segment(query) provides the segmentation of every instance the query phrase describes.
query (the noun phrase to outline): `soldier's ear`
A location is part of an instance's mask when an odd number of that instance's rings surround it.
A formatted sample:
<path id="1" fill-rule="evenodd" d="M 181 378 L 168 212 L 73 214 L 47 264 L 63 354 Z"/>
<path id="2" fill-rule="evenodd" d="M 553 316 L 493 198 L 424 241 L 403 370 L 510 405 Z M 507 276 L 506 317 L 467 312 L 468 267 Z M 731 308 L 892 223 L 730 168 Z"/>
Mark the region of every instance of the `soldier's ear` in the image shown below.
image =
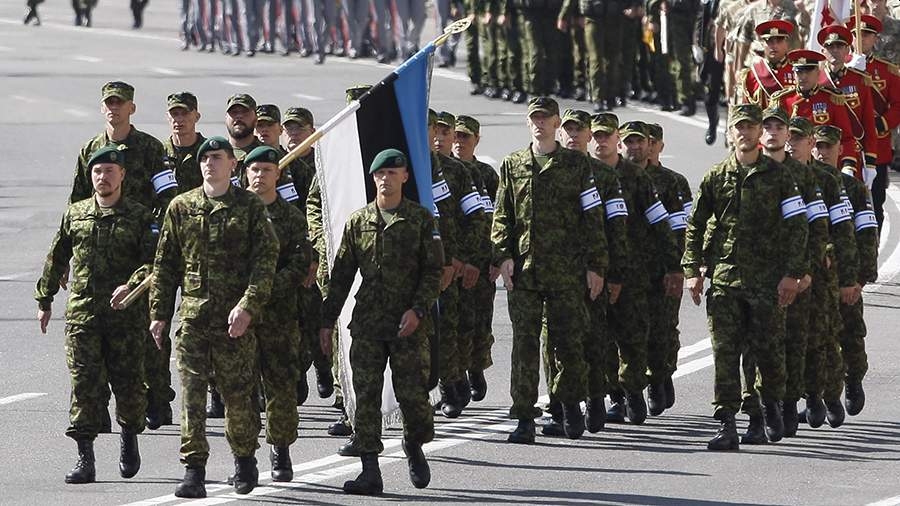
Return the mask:
<path id="1" fill-rule="evenodd" d="M 136 105 L 133 103 L 135 102 L 130 102 L 130 108 L 129 106 L 130 112 L 129 114 L 132 115 L 136 112 Z"/>

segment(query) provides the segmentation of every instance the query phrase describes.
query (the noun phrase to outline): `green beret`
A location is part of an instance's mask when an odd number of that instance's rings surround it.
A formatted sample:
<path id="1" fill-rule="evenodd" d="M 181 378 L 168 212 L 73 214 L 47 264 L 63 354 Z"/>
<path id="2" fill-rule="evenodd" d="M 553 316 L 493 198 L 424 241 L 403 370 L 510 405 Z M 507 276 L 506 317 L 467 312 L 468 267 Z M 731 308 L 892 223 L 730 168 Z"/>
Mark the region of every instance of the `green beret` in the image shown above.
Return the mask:
<path id="1" fill-rule="evenodd" d="M 649 138 L 649 132 L 647 126 L 647 124 L 641 121 L 630 121 L 623 124 L 619 127 L 619 132 L 620 136 L 623 140 L 632 135 L 637 135 L 645 138 Z"/>
<path id="2" fill-rule="evenodd" d="M 455 131 L 471 135 L 480 135 L 480 123 L 473 117 L 466 115 L 461 115 L 456 117 Z"/>
<path id="3" fill-rule="evenodd" d="M 800 116 L 796 116 L 790 119 L 789 130 L 792 133 L 800 134 L 804 137 L 811 137 L 814 135 L 815 125 L 807 118 Z"/>
<path id="4" fill-rule="evenodd" d="M 109 144 L 95 151 L 91 156 L 87 164 L 87 168 L 92 168 L 95 164 L 112 163 L 124 167 L 125 156 L 123 151 L 126 147 L 124 145 L 118 146 Z"/>
<path id="5" fill-rule="evenodd" d="M 594 115 L 591 119 L 591 129 L 592 133 L 602 132 L 603 133 L 610 134 L 618 131 L 619 119 L 614 113 L 601 113 Z"/>
<path id="6" fill-rule="evenodd" d="M 281 155 L 278 150 L 270 146 L 265 145 L 263 146 L 259 146 L 250 151 L 244 159 L 244 166 L 248 167 L 255 162 L 260 162 L 278 164 L 281 158 Z"/>
<path id="7" fill-rule="evenodd" d="M 349 105 L 349 103 L 355 100 L 359 100 L 360 97 L 371 89 L 373 87 L 370 85 L 356 85 L 351 87 L 350 87 L 345 90 L 346 97 L 346 101 Z"/>
<path id="8" fill-rule="evenodd" d="M 281 114 L 279 108 L 273 104 L 258 105 L 256 109 L 257 119 L 263 121 L 270 121 L 274 123 L 281 123 Z"/>
<path id="9" fill-rule="evenodd" d="M 191 111 L 198 110 L 198 102 L 197 97 L 193 94 L 187 91 L 170 94 L 167 98 L 167 110 L 171 110 L 177 108 L 182 108 Z"/>
<path id="10" fill-rule="evenodd" d="M 752 104 L 738 104 L 732 106 L 730 112 L 728 122 L 729 127 L 734 126 L 741 121 L 748 121 L 754 124 L 762 124 L 762 110 L 758 105 Z"/>
<path id="11" fill-rule="evenodd" d="M 436 124 L 446 126 L 451 128 L 455 128 L 456 119 L 454 115 L 446 111 L 441 111 L 443 112 L 438 113 Z"/>
<path id="12" fill-rule="evenodd" d="M 842 135 L 842 130 L 836 126 L 830 125 L 820 125 L 815 127 L 814 136 L 816 143 L 825 143 L 833 145 L 840 143 Z"/>
<path id="13" fill-rule="evenodd" d="M 536 112 L 540 112 L 550 116 L 559 115 L 559 108 L 558 104 L 554 99 L 544 96 L 532 98 L 529 102 L 528 105 L 527 115 L 530 116 Z"/>
<path id="14" fill-rule="evenodd" d="M 132 101 L 134 96 L 134 88 L 127 83 L 120 81 L 110 81 L 103 85 L 101 92 L 102 93 L 101 100 L 102 102 L 111 97 L 116 97 L 126 101 Z"/>
<path id="15" fill-rule="evenodd" d="M 214 136 L 204 140 L 198 149 L 197 154 L 197 159 L 202 159 L 203 155 L 208 151 L 225 150 L 233 155 L 233 148 L 227 139 L 221 136 Z"/>
<path id="16" fill-rule="evenodd" d="M 383 168 L 390 168 L 407 167 L 407 159 L 402 151 L 391 148 L 390 149 L 386 149 L 377 154 L 370 167 L 369 174 L 372 174 Z"/>
<path id="17" fill-rule="evenodd" d="M 572 121 L 578 124 L 579 128 L 590 128 L 591 120 L 590 114 L 584 111 L 569 108 L 565 110 L 562 117 L 562 125 L 564 125 L 568 122 Z"/>
<path id="18" fill-rule="evenodd" d="M 650 138 L 659 141 L 663 140 L 663 129 L 660 124 L 654 123 L 647 123 L 647 130 Z"/>
<path id="19" fill-rule="evenodd" d="M 242 93 L 237 93 L 228 98 L 226 105 L 226 111 L 235 105 L 239 105 L 245 107 L 251 111 L 255 111 L 257 106 L 256 102 L 253 97 L 248 94 Z"/>
<path id="20" fill-rule="evenodd" d="M 301 107 L 291 107 L 285 111 L 282 121 L 283 125 L 291 121 L 297 122 L 302 126 L 313 126 L 314 122 L 313 114 L 308 109 Z"/>
<path id="21" fill-rule="evenodd" d="M 428 125 L 430 126 L 436 124 L 438 117 L 438 113 L 432 109 L 430 108 L 429 107 L 428 114 Z"/>
<path id="22" fill-rule="evenodd" d="M 785 124 L 785 125 L 789 125 L 790 119 L 786 111 L 779 107 L 771 107 L 763 111 L 762 119 L 764 123 L 767 119 L 776 119 Z"/>

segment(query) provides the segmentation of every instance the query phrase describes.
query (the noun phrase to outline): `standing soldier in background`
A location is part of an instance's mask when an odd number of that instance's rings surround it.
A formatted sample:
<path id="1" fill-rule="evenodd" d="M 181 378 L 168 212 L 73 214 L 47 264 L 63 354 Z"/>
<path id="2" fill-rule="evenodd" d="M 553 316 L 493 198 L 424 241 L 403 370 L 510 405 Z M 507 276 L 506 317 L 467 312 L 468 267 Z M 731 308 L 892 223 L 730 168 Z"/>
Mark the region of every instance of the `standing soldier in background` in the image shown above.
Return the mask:
<path id="1" fill-rule="evenodd" d="M 759 389 L 765 409 L 766 424 L 772 440 L 779 440 L 784 430 L 779 402 L 783 398 L 785 385 L 784 344 L 784 308 L 794 301 L 806 268 L 806 207 L 790 174 L 779 164 L 761 153 L 759 142 L 762 132 L 762 112 L 757 105 L 744 104 L 733 107 L 729 120 L 729 132 L 735 147 L 734 153 L 708 171 L 702 180 L 688 223 L 685 252 L 682 262 L 693 302 L 698 306 L 704 289 L 699 267 L 706 265 L 712 272 L 712 285 L 707 295 L 707 310 L 713 345 L 715 373 L 715 418 L 722 424 L 717 434 L 708 444 L 709 450 L 737 450 L 739 446 L 735 417 L 741 403 L 741 380 L 740 357 L 747 349 L 756 357 L 760 374 Z M 712 217 L 717 220 L 711 239 L 718 249 L 710 258 L 705 258 L 704 243 L 707 228 Z"/>
<path id="2" fill-rule="evenodd" d="M 177 497 L 196 498 L 205 497 L 205 467 L 210 453 L 205 432 L 206 422 L 205 402 L 207 385 L 214 375 L 217 387 L 226 405 L 225 433 L 235 459 L 234 487 L 237 494 L 247 494 L 257 485 L 258 477 L 255 455 L 260 426 L 258 408 L 254 400 L 259 378 L 256 335 L 250 325 L 258 320 L 269 298 L 278 257 L 278 242 L 262 201 L 256 196 L 231 184 L 230 177 L 237 163 L 228 140 L 217 136 L 205 140 L 198 150 L 204 181 L 202 186 L 176 197 L 167 210 L 156 256 L 150 292 L 151 333 L 158 342 L 172 318 L 176 288 L 181 285 L 182 292 L 179 316 L 181 323 L 176 341 L 176 362 L 180 373 L 182 394 L 181 461 L 186 467 L 184 479 L 174 490 Z"/>
<path id="3" fill-rule="evenodd" d="M 584 32 L 589 62 L 588 78 L 590 90 L 590 98 L 595 113 L 615 109 L 615 95 L 622 87 L 622 46 L 625 21 L 624 10 L 627 6 L 619 0 L 604 1 L 600 0 L 588 0 L 582 4 L 576 0 L 564 0 L 557 25 L 561 30 L 568 27 L 568 19 L 575 16 L 584 17 Z"/>
<path id="4" fill-rule="evenodd" d="M 699 46 L 704 50 L 704 57 L 700 71 L 700 82 L 706 85 L 706 93 L 704 104 L 708 119 L 708 127 L 704 139 L 707 145 L 715 144 L 718 132 L 719 116 L 719 104 L 723 89 L 724 81 L 724 63 L 722 51 L 717 42 L 718 29 L 715 24 L 723 4 L 727 5 L 727 1 L 713 0 L 702 2 L 702 13 L 698 18 L 699 27 L 696 34 Z"/>
<path id="5" fill-rule="evenodd" d="M 669 50 L 672 55 L 671 61 L 673 66 L 671 74 L 675 79 L 678 101 L 681 105 L 680 116 L 693 116 L 696 112 L 696 100 L 694 84 L 694 70 L 695 64 L 692 58 L 692 46 L 694 39 L 694 32 L 695 21 L 700 8 L 700 0 L 664 0 L 663 4 L 668 10 L 668 18 Z"/>
<path id="6" fill-rule="evenodd" d="M 339 16 L 337 3 L 330 0 L 313 0 L 314 25 L 316 44 L 316 55 L 314 61 L 315 64 L 323 64 L 325 60 L 326 46 L 328 46 L 331 35 L 331 29 L 338 25 Z"/>
<path id="7" fill-rule="evenodd" d="M 559 363 L 559 372 L 553 380 L 552 392 L 563 405 L 563 427 L 567 437 L 577 440 L 584 432 L 584 420 L 579 403 L 586 397 L 586 368 L 582 338 L 590 323 L 583 302 L 585 281 L 591 301 L 601 294 L 608 262 L 602 205 L 588 161 L 584 155 L 562 147 L 554 140 L 560 122 L 558 105 L 554 100 L 540 96 L 529 102 L 527 123 L 531 132 L 531 145 L 511 154 L 502 161 L 492 233 L 493 264 L 498 267 L 509 296 L 509 309 L 513 332 L 510 418 L 518 419 L 518 427 L 509 435 L 508 442 L 530 444 L 535 442 L 535 417 L 541 413 L 535 406 L 538 393 L 541 327 L 544 314 L 547 323 L 549 346 Z"/>
<path id="8" fill-rule="evenodd" d="M 671 48 L 666 48 L 668 52 L 663 53 L 662 32 L 662 23 L 666 23 L 667 31 L 671 31 L 671 24 L 668 20 L 669 5 L 663 0 L 649 0 L 647 4 L 647 16 L 648 28 L 653 34 L 653 53 L 650 57 L 654 85 L 656 93 L 656 101 L 660 106 L 661 110 L 668 112 L 678 110 L 676 103 L 676 87 L 671 70 Z"/>
<path id="9" fill-rule="evenodd" d="M 500 77 L 505 75 L 505 69 L 507 56 L 506 41 L 503 37 L 503 28 L 497 21 L 500 5 L 499 0 L 487 0 L 479 3 L 482 12 L 477 12 L 475 22 L 480 23 L 479 29 L 481 64 L 482 76 L 480 82 L 484 87 L 482 94 L 486 97 L 491 99 L 500 97 L 505 83 Z"/>
<path id="10" fill-rule="evenodd" d="M 397 0 L 396 5 L 399 21 L 399 25 L 398 29 L 400 37 L 400 55 L 404 61 L 419 51 L 419 47 L 421 34 L 426 17 L 425 6 L 424 0 Z"/>
<path id="11" fill-rule="evenodd" d="M 65 477 L 66 483 L 88 483 L 96 481 L 93 443 L 103 424 L 107 423 L 108 381 L 116 394 L 116 419 L 121 428 L 120 476 L 132 478 L 141 469 L 137 435 L 143 431 L 146 400 L 142 379 L 145 342 L 149 339 L 146 330 L 146 305 L 138 303 L 126 309 L 121 304 L 122 300 L 149 275 L 159 230 L 149 209 L 123 194 L 125 155 L 115 147 L 107 146 L 94 152 L 86 162 L 92 182 L 93 196 L 71 204 L 66 210 L 34 292 L 39 307 L 38 318 L 42 333 L 46 333 L 51 315 L 51 304 L 60 287 L 59 280 L 72 262 L 74 276 L 66 312 L 66 352 L 71 381 L 70 425 L 65 434 L 77 442 L 79 457 L 75 467 Z"/>
<path id="12" fill-rule="evenodd" d="M 794 86 L 794 77 L 793 68 L 786 56 L 790 48 L 789 39 L 795 28 L 791 21 L 781 20 L 769 20 L 756 26 L 755 31 L 760 40 L 765 44 L 765 56 L 757 59 L 747 68 L 743 69 L 739 74 L 738 81 L 740 102 L 745 103 L 752 103 L 764 108 L 768 107 L 772 95 L 785 89 Z"/>
<path id="13" fill-rule="evenodd" d="M 523 47 L 524 31 L 522 10 L 515 6 L 515 2 L 511 0 L 497 0 L 500 5 L 496 23 L 503 28 L 501 48 L 498 48 L 498 52 L 505 52 L 505 58 L 501 58 L 501 64 L 505 60 L 500 79 L 504 86 L 499 98 L 518 104 L 524 103 L 527 99 L 523 74 L 524 65 L 523 61 L 525 48 Z"/>
<path id="14" fill-rule="evenodd" d="M 483 72 L 482 67 L 482 57 L 479 46 L 481 25 L 480 27 L 480 18 L 483 14 L 483 0 L 466 0 L 466 12 L 475 16 L 465 32 L 466 44 L 467 63 L 466 68 L 470 83 L 470 95 L 479 95 L 483 93 L 484 89 L 482 81 Z"/>
<path id="15" fill-rule="evenodd" d="M 522 25 L 524 65 L 526 70 L 525 81 L 526 90 L 533 95 L 548 95 L 553 92 L 558 72 L 557 66 L 559 57 L 554 53 L 560 42 L 560 35 L 555 22 L 562 5 L 562 0 L 535 1 L 531 0 L 511 0 L 519 9 L 522 15 L 521 20 Z"/>

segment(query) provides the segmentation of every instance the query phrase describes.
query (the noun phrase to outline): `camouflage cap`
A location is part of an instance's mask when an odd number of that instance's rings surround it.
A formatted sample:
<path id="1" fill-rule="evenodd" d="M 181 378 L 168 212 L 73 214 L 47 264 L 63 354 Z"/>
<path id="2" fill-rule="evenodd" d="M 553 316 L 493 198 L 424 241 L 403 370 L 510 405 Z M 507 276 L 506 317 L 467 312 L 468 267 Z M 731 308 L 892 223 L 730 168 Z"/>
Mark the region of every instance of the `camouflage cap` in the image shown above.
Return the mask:
<path id="1" fill-rule="evenodd" d="M 345 99 L 348 104 L 354 100 L 358 100 L 361 96 L 373 87 L 370 85 L 361 84 L 350 87 L 345 90 Z"/>
<path id="2" fill-rule="evenodd" d="M 433 125 L 437 122 L 438 114 L 437 112 L 430 108 L 428 110 L 428 124 L 429 126 Z"/>
<path id="3" fill-rule="evenodd" d="M 619 127 L 619 132 L 620 136 L 623 140 L 632 135 L 637 135 L 647 139 L 650 136 L 647 128 L 647 124 L 641 121 L 630 121 L 623 124 Z"/>
<path id="4" fill-rule="evenodd" d="M 313 114 L 308 109 L 301 107 L 291 107 L 285 111 L 282 120 L 282 124 L 285 124 L 291 121 L 297 122 L 302 126 L 313 126 L 314 122 Z"/>
<path id="5" fill-rule="evenodd" d="M 171 110 L 177 108 L 182 108 L 191 111 L 198 110 L 198 101 L 196 96 L 190 92 L 185 91 L 183 92 L 173 93 L 167 96 L 167 110 Z"/>
<path id="6" fill-rule="evenodd" d="M 559 107 L 557 102 L 552 98 L 544 96 L 535 97 L 530 100 L 528 104 L 527 114 L 529 117 L 536 112 L 540 112 L 549 116 L 559 115 Z"/>
<path id="7" fill-rule="evenodd" d="M 836 126 L 830 125 L 820 125 L 815 127 L 814 134 L 815 143 L 826 143 L 832 145 L 840 143 L 842 135 L 842 130 Z"/>
<path id="8" fill-rule="evenodd" d="M 807 118 L 800 116 L 796 116 L 791 119 L 789 125 L 789 132 L 799 134 L 805 137 L 811 137 L 814 135 L 815 125 Z"/>
<path id="9" fill-rule="evenodd" d="M 113 96 L 125 101 L 132 101 L 134 96 L 134 87 L 129 84 L 122 81 L 110 81 L 103 85 L 101 92 L 101 101 L 104 101 Z"/>
<path id="10" fill-rule="evenodd" d="M 663 140 L 663 129 L 660 124 L 654 123 L 647 123 L 647 131 L 650 138 L 654 140 L 661 141 Z"/>
<path id="11" fill-rule="evenodd" d="M 786 125 L 790 125 L 790 119 L 787 112 L 783 108 L 779 107 L 770 107 L 763 111 L 762 118 L 763 122 L 769 119 L 776 119 L 785 124 Z"/>
<path id="12" fill-rule="evenodd" d="M 125 155 L 123 151 L 125 145 L 118 146 L 110 144 L 100 148 L 92 154 L 86 166 L 90 168 L 97 164 L 108 163 L 112 163 L 124 167 Z"/>
<path id="13" fill-rule="evenodd" d="M 730 110 L 728 121 L 729 128 L 742 121 L 748 121 L 754 124 L 762 124 L 762 110 L 758 105 L 752 104 L 738 104 L 733 106 Z"/>
<path id="14" fill-rule="evenodd" d="M 461 115 L 456 117 L 455 131 L 476 136 L 480 134 L 480 123 L 473 117 L 466 115 Z"/>
<path id="15" fill-rule="evenodd" d="M 591 119 L 591 129 L 592 133 L 602 132 L 608 134 L 613 133 L 618 131 L 619 123 L 618 117 L 612 113 L 600 113 L 595 115 Z"/>
<path id="16" fill-rule="evenodd" d="M 456 117 L 452 114 L 446 111 L 442 111 L 438 114 L 435 124 L 442 125 L 454 128 L 456 123 Z"/>
<path id="17" fill-rule="evenodd" d="M 591 118 L 590 114 L 582 110 L 578 110 L 569 108 L 564 111 L 562 116 L 561 123 L 563 126 L 568 122 L 574 122 L 582 129 L 591 127 Z"/>
<path id="18" fill-rule="evenodd" d="M 253 97 L 248 94 L 241 93 L 237 93 L 228 98 L 226 105 L 226 111 L 230 109 L 235 105 L 239 105 L 245 107 L 251 111 L 256 111 L 257 104 Z"/>
<path id="19" fill-rule="evenodd" d="M 244 166 L 248 167 L 253 163 L 258 162 L 278 164 L 281 158 L 279 151 L 270 146 L 265 145 L 263 146 L 259 146 L 250 151 L 244 159 Z"/>
<path id="20" fill-rule="evenodd" d="M 207 151 L 225 150 L 233 155 L 233 148 L 228 140 L 221 136 L 212 136 L 212 137 L 205 139 L 203 143 L 199 146 L 197 153 L 197 158 L 201 160 L 203 156 Z"/>
<path id="21" fill-rule="evenodd" d="M 264 104 L 257 106 L 256 111 L 258 121 L 269 121 L 275 123 L 281 123 L 281 115 L 280 110 L 275 104 Z"/>
<path id="22" fill-rule="evenodd" d="M 390 148 L 383 150 L 376 155 L 370 166 L 369 174 L 372 174 L 383 168 L 392 168 L 407 167 L 407 159 L 404 153 L 397 149 Z"/>

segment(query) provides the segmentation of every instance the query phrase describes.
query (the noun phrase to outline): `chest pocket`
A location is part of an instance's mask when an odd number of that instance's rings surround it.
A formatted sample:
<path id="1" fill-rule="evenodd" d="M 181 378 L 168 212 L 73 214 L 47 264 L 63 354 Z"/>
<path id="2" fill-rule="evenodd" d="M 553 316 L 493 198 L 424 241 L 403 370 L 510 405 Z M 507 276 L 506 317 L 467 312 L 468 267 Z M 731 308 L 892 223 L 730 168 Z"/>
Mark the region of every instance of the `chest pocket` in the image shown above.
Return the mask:
<path id="1" fill-rule="evenodd" d="M 416 255 L 415 246 L 419 244 L 416 227 L 408 220 L 399 218 L 382 231 L 382 259 L 383 267 L 393 269 L 400 268 L 400 266 L 414 264 L 408 260 L 411 255 Z"/>
<path id="2" fill-rule="evenodd" d="M 360 228 L 356 243 L 359 258 L 357 259 L 361 275 L 365 277 L 375 276 L 381 269 L 380 253 L 382 238 L 382 232 L 378 226 L 370 223 L 365 223 Z"/>

